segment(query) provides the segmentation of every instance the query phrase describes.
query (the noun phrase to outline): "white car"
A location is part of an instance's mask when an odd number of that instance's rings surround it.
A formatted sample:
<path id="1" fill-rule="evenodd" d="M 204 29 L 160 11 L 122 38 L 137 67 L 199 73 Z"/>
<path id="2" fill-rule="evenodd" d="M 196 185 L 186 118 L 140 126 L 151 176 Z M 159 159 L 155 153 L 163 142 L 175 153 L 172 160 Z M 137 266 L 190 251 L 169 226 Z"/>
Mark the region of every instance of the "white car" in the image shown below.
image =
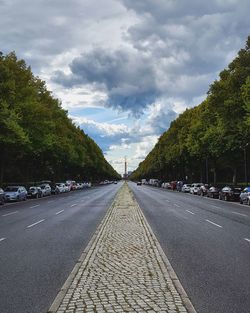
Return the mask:
<path id="1" fill-rule="evenodd" d="M 204 185 L 203 183 L 194 183 L 191 185 L 190 192 L 192 194 L 196 194 L 196 196 L 198 192 L 200 188 L 200 187 Z"/>
<path id="2" fill-rule="evenodd" d="M 66 185 L 63 183 L 56 183 L 56 185 L 59 191 L 59 193 L 65 193 L 66 191 Z"/>
<path id="3" fill-rule="evenodd" d="M 189 193 L 191 188 L 191 184 L 184 184 L 182 187 L 181 191 L 187 193 Z"/>

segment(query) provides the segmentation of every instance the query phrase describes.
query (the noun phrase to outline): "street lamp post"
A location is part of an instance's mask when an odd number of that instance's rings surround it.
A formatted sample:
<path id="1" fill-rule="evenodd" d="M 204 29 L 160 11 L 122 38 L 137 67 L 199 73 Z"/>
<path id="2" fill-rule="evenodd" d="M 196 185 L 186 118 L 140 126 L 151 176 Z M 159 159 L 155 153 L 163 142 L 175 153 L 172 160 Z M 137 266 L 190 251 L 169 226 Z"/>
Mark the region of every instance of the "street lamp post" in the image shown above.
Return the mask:
<path id="1" fill-rule="evenodd" d="M 248 172 L 247 163 L 247 145 L 248 147 L 249 143 L 247 143 L 244 148 L 244 163 L 245 177 L 245 181 L 247 186 L 248 184 L 248 177 L 247 173 L 248 175 L 247 170 Z"/>
<path id="2" fill-rule="evenodd" d="M 245 182 L 247 186 L 248 184 L 248 174 L 247 159 L 247 148 L 249 144 L 250 143 L 246 143 L 244 146 L 240 146 L 241 149 L 242 147 L 244 154 L 244 170 Z"/>

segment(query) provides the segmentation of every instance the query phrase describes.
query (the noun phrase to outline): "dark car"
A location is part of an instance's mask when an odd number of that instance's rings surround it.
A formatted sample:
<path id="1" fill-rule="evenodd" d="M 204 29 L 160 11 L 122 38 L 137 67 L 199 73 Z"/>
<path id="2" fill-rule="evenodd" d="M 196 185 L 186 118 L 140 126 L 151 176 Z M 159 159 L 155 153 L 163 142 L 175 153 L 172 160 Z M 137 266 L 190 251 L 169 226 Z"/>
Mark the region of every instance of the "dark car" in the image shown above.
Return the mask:
<path id="1" fill-rule="evenodd" d="M 41 198 L 43 193 L 40 187 L 32 186 L 31 186 L 28 191 L 27 197 L 30 198 Z"/>
<path id="2" fill-rule="evenodd" d="M 137 182 L 137 185 L 142 185 L 142 182 L 138 181 L 140 182 Z"/>
<path id="3" fill-rule="evenodd" d="M 219 188 L 215 186 L 211 186 L 208 190 L 207 193 L 207 197 L 213 198 L 217 198 L 218 200 L 219 196 L 220 188 Z"/>
<path id="4" fill-rule="evenodd" d="M 50 185 L 51 189 L 51 194 L 52 194 L 56 195 L 60 193 L 60 189 L 58 185 L 56 184 L 52 184 Z"/>
<path id="5" fill-rule="evenodd" d="M 246 204 L 250 206 L 250 186 L 245 188 L 244 189 L 241 193 L 240 196 L 240 203 L 242 204 Z"/>
<path id="6" fill-rule="evenodd" d="M 241 188 L 240 187 L 236 187 L 224 186 L 219 193 L 219 198 L 220 200 L 231 201 L 239 201 L 240 196 L 241 192 Z"/>
<path id="7" fill-rule="evenodd" d="M 206 183 L 205 185 L 201 185 L 197 192 L 197 195 L 204 196 L 206 196 L 208 192 L 209 187 L 208 186 Z"/>
<path id="8" fill-rule="evenodd" d="M 3 205 L 5 201 L 5 193 L 3 189 L 1 187 L 0 190 L 0 205 Z"/>

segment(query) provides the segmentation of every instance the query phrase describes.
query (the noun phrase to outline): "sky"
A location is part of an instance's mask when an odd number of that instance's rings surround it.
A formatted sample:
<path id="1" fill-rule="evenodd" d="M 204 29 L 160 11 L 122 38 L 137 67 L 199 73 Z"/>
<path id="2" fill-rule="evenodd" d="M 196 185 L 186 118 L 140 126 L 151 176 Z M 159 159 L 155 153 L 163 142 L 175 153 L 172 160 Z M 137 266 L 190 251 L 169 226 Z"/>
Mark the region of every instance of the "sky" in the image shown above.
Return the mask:
<path id="1" fill-rule="evenodd" d="M 68 110 L 69 117 L 87 133 L 101 148 L 106 158 L 119 173 L 124 173 L 124 156 L 128 157 L 128 170 L 133 171 L 154 146 L 161 134 L 169 128 L 171 122 L 185 109 L 199 104 L 205 99 L 209 86 L 236 55 L 240 48 L 244 48 L 247 37 L 250 33 L 250 0 L 211 0 L 206 2 L 199 0 L 35 0 L 0 0 L 0 51 L 6 54 L 14 50 L 18 57 L 24 59 L 31 68 L 34 74 L 44 80 L 54 96 L 60 99 L 64 109 Z"/>

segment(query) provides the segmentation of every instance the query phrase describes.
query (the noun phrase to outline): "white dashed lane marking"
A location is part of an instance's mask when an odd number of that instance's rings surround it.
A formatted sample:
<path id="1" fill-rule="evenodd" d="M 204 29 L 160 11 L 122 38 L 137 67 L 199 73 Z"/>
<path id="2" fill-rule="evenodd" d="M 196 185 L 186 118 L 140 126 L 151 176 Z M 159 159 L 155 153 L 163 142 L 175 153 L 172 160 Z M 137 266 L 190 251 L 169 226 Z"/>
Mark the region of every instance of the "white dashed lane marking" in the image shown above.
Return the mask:
<path id="1" fill-rule="evenodd" d="M 239 215 L 244 217 L 248 217 L 246 216 L 248 215 L 237 212 L 231 212 L 234 214 Z"/>
<path id="2" fill-rule="evenodd" d="M 246 238 L 244 238 L 244 240 L 250 243 L 250 239 Z"/>
<path id="3" fill-rule="evenodd" d="M 187 210 L 185 211 L 193 215 L 195 215 L 195 213 L 191 212 L 193 211 Z"/>
<path id="4" fill-rule="evenodd" d="M 58 212 L 54 214 L 57 215 L 61 213 L 65 211 L 64 210 L 60 210 L 62 211 L 58 211 Z"/>
<path id="5" fill-rule="evenodd" d="M 72 204 L 71 207 L 73 207 L 77 205 L 78 204 Z"/>
<path id="6" fill-rule="evenodd" d="M 43 222 L 44 221 L 46 220 L 44 219 L 41 220 L 32 224 L 26 227 L 29 228 L 30 228 L 34 226 Z"/>
<path id="7" fill-rule="evenodd" d="M 176 204 L 173 205 L 177 207 L 180 208 L 180 205 Z"/>
<path id="8" fill-rule="evenodd" d="M 35 206 L 31 206 L 30 209 L 35 208 L 41 205 L 33 205 Z"/>
<path id="9" fill-rule="evenodd" d="M 217 227 L 222 228 L 222 226 L 211 221 L 207 219 L 206 220 L 207 222 Z"/>
<path id="10" fill-rule="evenodd" d="M 2 215 L 4 217 L 12 215 L 18 213 L 18 211 L 16 211 Z"/>
<path id="11" fill-rule="evenodd" d="M 1 242 L 7 239 L 5 238 L 0 238 L 0 242 Z"/>

